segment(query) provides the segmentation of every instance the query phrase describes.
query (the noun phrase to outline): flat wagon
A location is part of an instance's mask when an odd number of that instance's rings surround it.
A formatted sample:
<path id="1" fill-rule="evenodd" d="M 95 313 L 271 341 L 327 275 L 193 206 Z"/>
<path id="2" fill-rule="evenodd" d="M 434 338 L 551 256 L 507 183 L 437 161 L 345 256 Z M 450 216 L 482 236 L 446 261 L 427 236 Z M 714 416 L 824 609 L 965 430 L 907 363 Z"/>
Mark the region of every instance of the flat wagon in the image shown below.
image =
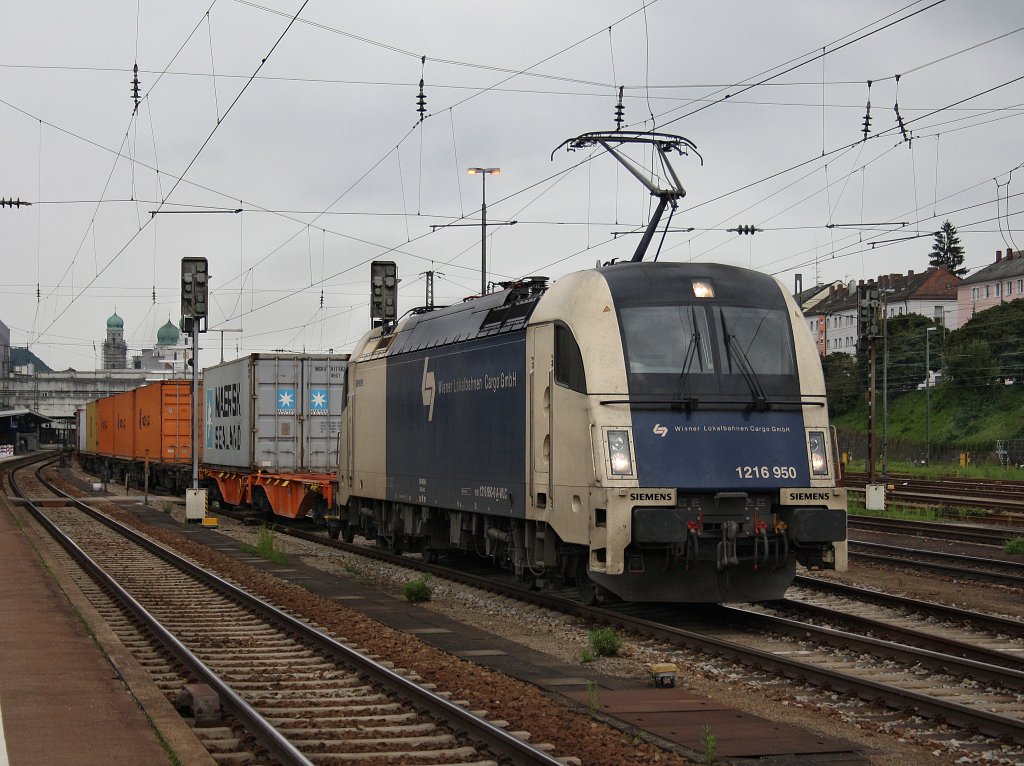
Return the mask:
<path id="1" fill-rule="evenodd" d="M 203 370 L 203 484 L 209 488 L 212 500 L 233 505 L 250 505 L 272 517 L 299 518 L 311 513 L 320 517 L 333 504 L 338 456 L 338 436 L 345 393 L 348 355 L 253 354 Z"/>

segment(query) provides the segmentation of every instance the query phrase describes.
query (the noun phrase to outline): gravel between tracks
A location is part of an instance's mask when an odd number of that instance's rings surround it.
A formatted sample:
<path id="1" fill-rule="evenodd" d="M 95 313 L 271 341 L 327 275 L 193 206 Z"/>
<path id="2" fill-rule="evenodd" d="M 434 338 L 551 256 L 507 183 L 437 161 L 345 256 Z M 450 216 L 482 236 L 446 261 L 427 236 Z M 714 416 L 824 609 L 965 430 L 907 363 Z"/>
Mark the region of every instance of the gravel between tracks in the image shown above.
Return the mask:
<path id="1" fill-rule="evenodd" d="M 180 535 L 146 526 L 148 534 L 296 614 L 303 615 L 337 635 L 389 657 L 400 666 L 414 667 L 427 680 L 510 724 L 513 730 L 530 730 L 534 742 L 570 743 L 584 764 L 617 764 L 684 763 L 684 759 L 665 753 L 552 700 L 536 688 L 443 653 L 328 600 L 221 555 Z M 768 683 L 741 667 L 690 652 L 666 648 L 645 640 L 627 640 L 619 657 L 596 659 L 596 669 L 606 675 L 647 680 L 646 663 L 671 661 L 680 666 L 680 682 L 694 692 L 749 713 L 804 728 L 823 736 L 843 737 L 869 750 L 869 762 L 878 766 L 905 766 L 909 764 L 1022 763 L 993 749 L 978 749 L 969 742 L 936 744 L 923 737 L 909 718 L 897 726 L 870 715 L 856 715 L 858 707 L 869 713 L 869 706 L 788 682 Z M 451 583 L 434 581 L 432 600 L 412 608 L 435 610 L 580 667 L 589 624 Z M 843 581 L 967 607 L 983 604 L 987 610 L 1024 618 L 1019 594 L 875 568 L 859 565 L 853 573 L 827 575 Z M 417 575 L 401 569 L 288 537 L 284 544 L 287 554 L 330 573 L 370 581 L 399 597 L 402 586 Z M 222 517 L 219 531 L 247 543 L 255 543 L 257 531 Z M 108 505 L 118 519 L 137 527 L 141 525 L 133 513 Z M 177 519 L 184 515 L 179 505 L 168 509 Z M 557 753 L 567 752 L 563 743 Z"/>

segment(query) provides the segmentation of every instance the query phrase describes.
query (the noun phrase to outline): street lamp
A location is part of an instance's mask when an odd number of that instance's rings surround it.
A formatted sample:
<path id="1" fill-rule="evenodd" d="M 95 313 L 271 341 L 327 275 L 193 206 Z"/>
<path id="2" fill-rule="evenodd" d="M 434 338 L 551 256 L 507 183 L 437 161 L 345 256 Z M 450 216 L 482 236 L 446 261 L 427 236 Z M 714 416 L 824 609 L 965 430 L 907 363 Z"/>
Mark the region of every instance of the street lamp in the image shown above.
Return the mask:
<path id="1" fill-rule="evenodd" d="M 930 362 L 930 333 L 939 328 L 929 326 L 926 330 L 926 460 L 926 464 L 930 465 L 930 381 L 931 377 Z"/>
<path id="2" fill-rule="evenodd" d="M 481 175 L 482 181 L 482 196 L 481 219 L 482 244 L 481 261 L 481 296 L 486 295 L 486 229 L 487 225 L 486 220 L 486 175 L 496 175 L 500 173 L 500 168 L 492 168 L 470 167 L 466 172 L 471 175 Z"/>

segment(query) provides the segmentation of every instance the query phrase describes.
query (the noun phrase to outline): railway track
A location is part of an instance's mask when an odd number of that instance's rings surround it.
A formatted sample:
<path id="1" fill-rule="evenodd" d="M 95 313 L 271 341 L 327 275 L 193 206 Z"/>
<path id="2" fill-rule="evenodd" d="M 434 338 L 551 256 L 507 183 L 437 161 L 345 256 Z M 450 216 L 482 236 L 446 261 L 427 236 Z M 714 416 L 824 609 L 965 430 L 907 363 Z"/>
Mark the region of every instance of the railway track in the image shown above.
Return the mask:
<path id="1" fill-rule="evenodd" d="M 528 591 L 509 582 L 507 577 L 457 571 L 410 556 L 398 556 L 380 548 L 327 540 L 320 533 L 284 528 L 291 535 L 377 559 L 599 623 L 609 624 L 670 646 L 726 658 L 764 673 L 769 672 L 810 683 L 821 688 L 849 693 L 864 700 L 933 719 L 937 728 L 950 723 L 965 730 L 1024 746 L 1024 642 L 1018 651 L 981 647 L 984 642 L 1004 643 L 999 631 L 983 636 L 965 629 L 959 637 L 938 637 L 929 621 L 934 617 L 920 601 L 916 608 L 924 614 L 915 627 L 897 625 L 895 617 L 856 618 L 842 610 L 788 601 L 773 607 L 783 613 L 771 614 L 771 608 L 721 607 L 711 621 L 694 626 L 689 619 L 690 610 L 632 605 L 588 607 L 562 593 Z M 820 621 L 841 625 L 843 629 L 816 624 Z M 1015 625 L 1024 636 L 1024 621 Z M 800 611 L 806 616 L 801 620 L 792 619 Z"/>
<path id="2" fill-rule="evenodd" d="M 920 614 L 927 619 L 971 626 L 975 629 L 985 630 L 996 636 L 1001 643 L 1005 638 L 1024 639 L 1024 621 L 950 606 L 846 584 L 815 576 L 797 575 L 793 583 L 798 592 L 810 593 L 814 598 L 833 597 L 845 600 L 844 609 L 858 609 L 862 604 L 874 604 L 888 609 L 898 615 L 909 613 Z M 793 597 L 793 588 L 789 597 Z"/>
<path id="3" fill-rule="evenodd" d="M 984 509 L 990 512 L 985 516 L 972 517 L 972 521 L 996 523 L 1024 531 L 1024 482 L 953 478 L 937 480 L 916 478 L 911 476 L 895 474 L 877 481 L 886 485 L 886 496 L 888 501 L 912 505 L 938 507 L 951 510 L 968 508 Z M 864 494 L 867 477 L 864 473 L 849 472 L 844 475 L 844 484 L 850 492 Z"/>
<path id="4" fill-rule="evenodd" d="M 131 616 L 120 622 L 143 625 L 149 637 L 127 636 L 128 643 L 146 644 L 145 653 L 168 689 L 179 689 L 187 682 L 205 684 L 217 694 L 220 706 L 230 715 L 231 734 L 225 737 L 222 726 L 210 747 L 221 758 L 237 758 L 239 762 L 299 764 L 346 762 L 460 763 L 489 764 L 504 761 L 552 766 L 562 761 L 417 683 L 414 675 L 403 675 L 191 563 L 167 549 L 61 492 L 62 500 L 27 500 L 58 491 L 38 480 L 15 479 L 12 472 L 12 487 L 29 505 L 31 512 L 100 586 L 91 592 L 108 591 Z M 157 660 L 154 642 L 161 644 Z"/>
<path id="5" fill-rule="evenodd" d="M 958 578 L 989 582 L 1024 589 L 1024 563 L 1015 562 L 929 550 L 910 548 L 903 546 L 851 540 L 849 552 L 850 557 L 873 562 L 886 566 L 897 566 L 918 571 L 925 570 Z"/>
<path id="6" fill-rule="evenodd" d="M 918 537 L 997 546 L 1004 546 L 1008 540 L 1021 536 L 1023 531 L 1010 528 L 984 527 L 973 525 L 900 519 L 873 516 L 851 515 L 848 518 L 848 529 L 853 530 L 873 531 L 894 534 L 901 534 Z"/>
<path id="7" fill-rule="evenodd" d="M 1006 635 L 1018 636 L 1024 623 L 954 609 L 942 617 L 920 602 L 898 608 L 898 614 L 852 616 L 870 601 L 896 598 L 868 591 L 859 595 L 844 594 L 862 605 L 856 609 L 849 603 L 831 609 L 801 597 L 774 607 L 782 613 L 766 616 L 763 609 L 735 612 L 700 630 L 688 630 L 656 615 L 630 614 L 631 607 L 592 610 L 574 601 L 545 593 L 527 592 L 507 582 L 497 582 L 494 577 L 460 573 L 407 556 L 396 556 L 378 547 L 329 541 L 323 533 L 288 527 L 277 529 L 323 546 L 330 546 L 448 579 L 592 621 L 611 624 L 670 646 L 715 655 L 748 666 L 748 678 L 761 678 L 769 685 L 773 674 L 808 682 L 822 689 L 842 691 L 873 703 L 883 703 L 894 711 L 881 716 L 895 722 L 912 712 L 934 720 L 935 739 L 970 736 L 969 732 L 981 732 L 987 737 L 1024 744 L 1020 651 L 1007 646 Z M 934 640 L 934 620 L 959 620 L 961 627 L 939 641 Z M 803 576 L 797 581 L 802 590 L 833 588 L 833 584 Z M 911 611 L 921 613 L 916 626 L 899 625 Z M 722 626 L 731 623 L 740 624 L 740 632 L 725 633 Z M 990 632 L 986 635 L 962 626 L 971 622 Z M 951 733 L 941 733 L 946 723 L 961 727 Z M 986 745 L 978 742 L 974 747 L 985 750 Z"/>

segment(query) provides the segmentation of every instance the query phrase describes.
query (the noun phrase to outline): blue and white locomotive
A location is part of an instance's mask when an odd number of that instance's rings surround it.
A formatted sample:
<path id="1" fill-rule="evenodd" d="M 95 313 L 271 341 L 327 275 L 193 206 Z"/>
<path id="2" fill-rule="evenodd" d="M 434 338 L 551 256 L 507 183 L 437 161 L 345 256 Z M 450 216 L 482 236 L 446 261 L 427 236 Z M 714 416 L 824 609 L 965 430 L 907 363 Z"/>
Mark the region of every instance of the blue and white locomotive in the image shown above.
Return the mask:
<path id="1" fill-rule="evenodd" d="M 750 601 L 780 598 L 794 577 L 795 565 L 845 569 L 846 493 L 839 485 L 834 435 L 828 425 L 825 390 L 819 357 L 795 303 L 776 279 L 731 265 L 640 262 L 615 264 L 570 274 L 552 284 L 533 278 L 448 308 L 412 313 L 392 328 L 375 328 L 360 341 L 350 359 L 340 450 L 338 506 L 332 534 L 372 536 L 395 549 L 422 551 L 428 558 L 452 549 L 487 556 L 538 584 L 577 581 L 588 601 L 607 593 L 631 601 L 699 602 Z"/>

